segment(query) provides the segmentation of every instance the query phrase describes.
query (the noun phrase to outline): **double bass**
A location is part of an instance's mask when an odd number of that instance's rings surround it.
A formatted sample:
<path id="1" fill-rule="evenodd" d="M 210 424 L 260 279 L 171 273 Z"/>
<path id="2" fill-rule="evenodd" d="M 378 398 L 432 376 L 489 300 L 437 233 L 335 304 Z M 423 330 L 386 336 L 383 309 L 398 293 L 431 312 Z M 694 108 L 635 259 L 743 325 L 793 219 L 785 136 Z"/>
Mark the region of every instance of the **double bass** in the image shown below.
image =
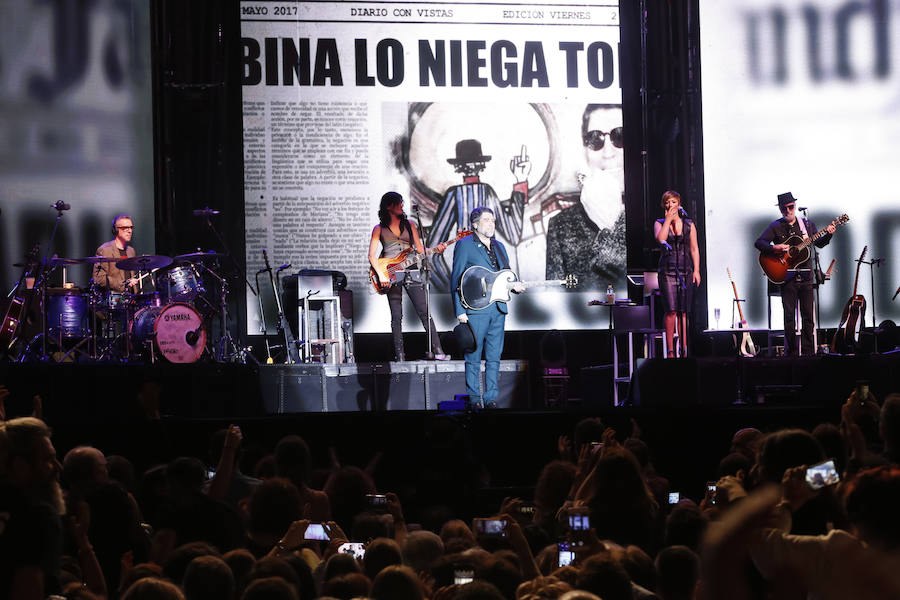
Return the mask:
<path id="1" fill-rule="evenodd" d="M 858 324 L 864 322 L 866 309 L 866 300 L 861 294 L 857 294 L 860 267 L 867 252 L 867 246 L 865 246 L 858 260 L 853 293 L 843 309 L 840 324 L 835 334 L 830 347 L 830 352 L 842 354 L 851 353 L 856 349 L 856 332 Z"/>

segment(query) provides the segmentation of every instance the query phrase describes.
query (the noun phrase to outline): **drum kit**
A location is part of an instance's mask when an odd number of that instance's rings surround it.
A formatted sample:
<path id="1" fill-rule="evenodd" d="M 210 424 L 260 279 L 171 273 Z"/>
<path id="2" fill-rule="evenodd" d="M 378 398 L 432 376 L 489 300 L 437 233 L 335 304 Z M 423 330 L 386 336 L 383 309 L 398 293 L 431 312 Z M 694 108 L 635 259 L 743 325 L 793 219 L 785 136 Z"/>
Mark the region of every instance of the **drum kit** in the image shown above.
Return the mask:
<path id="1" fill-rule="evenodd" d="M 49 258 L 49 267 L 63 267 L 63 287 L 36 286 L 36 295 L 41 298 L 42 332 L 27 342 L 18 359 L 22 362 L 51 359 L 62 362 L 72 357 L 85 356 L 91 359 L 109 361 L 164 361 L 172 363 L 192 363 L 198 361 L 207 350 L 211 325 L 217 315 L 221 318 L 220 336 L 209 352 L 215 361 L 228 361 L 243 353 L 235 345 L 227 330 L 226 300 L 228 292 L 227 278 L 216 272 L 216 260 L 226 255 L 220 253 L 199 251 L 173 257 L 152 255 L 118 258 L 98 256 L 79 258 Z M 136 291 L 114 292 L 98 286 L 92 281 L 88 288 L 71 287 L 66 281 L 66 268 L 73 265 L 113 263 L 121 270 L 134 272 L 138 284 L 131 287 Z"/>

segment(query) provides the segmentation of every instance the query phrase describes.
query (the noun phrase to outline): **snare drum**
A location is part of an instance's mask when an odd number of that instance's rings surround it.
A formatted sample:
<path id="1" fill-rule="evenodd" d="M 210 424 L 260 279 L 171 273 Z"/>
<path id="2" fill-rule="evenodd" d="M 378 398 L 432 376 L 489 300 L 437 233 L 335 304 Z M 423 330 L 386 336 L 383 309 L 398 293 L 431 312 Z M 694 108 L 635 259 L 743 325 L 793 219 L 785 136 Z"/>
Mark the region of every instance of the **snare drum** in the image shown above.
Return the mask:
<path id="1" fill-rule="evenodd" d="M 50 338 L 81 339 L 90 335 L 88 312 L 89 305 L 88 294 L 79 288 L 46 288 L 47 302 L 46 321 L 48 334 Z"/>
<path id="2" fill-rule="evenodd" d="M 187 302 L 193 301 L 198 295 L 204 292 L 201 280 L 193 265 L 173 267 L 165 274 L 158 279 L 159 284 L 159 288 L 162 292 L 166 303 Z"/>
<path id="3" fill-rule="evenodd" d="M 168 362 L 177 363 L 193 363 L 199 359 L 205 348 L 207 337 L 200 314 L 189 304 L 174 303 L 163 306 L 152 306 L 141 309 L 136 314 L 130 328 L 132 339 L 137 347 L 148 345 L 152 341 L 153 345 Z"/>

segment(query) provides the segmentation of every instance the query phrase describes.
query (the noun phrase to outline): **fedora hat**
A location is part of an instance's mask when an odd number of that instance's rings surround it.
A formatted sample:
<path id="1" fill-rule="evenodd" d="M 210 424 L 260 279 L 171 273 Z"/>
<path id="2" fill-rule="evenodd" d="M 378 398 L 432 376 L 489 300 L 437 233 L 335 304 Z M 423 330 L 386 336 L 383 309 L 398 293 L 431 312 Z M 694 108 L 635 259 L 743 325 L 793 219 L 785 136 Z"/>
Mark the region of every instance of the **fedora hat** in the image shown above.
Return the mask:
<path id="1" fill-rule="evenodd" d="M 460 349 L 465 353 L 473 352 L 477 347 L 477 343 L 475 339 L 474 333 L 469 323 L 460 323 L 453 329 L 454 336 Z"/>
<path id="2" fill-rule="evenodd" d="M 780 207 L 792 203 L 796 203 L 796 199 L 793 196 L 791 192 L 787 192 L 778 195 L 778 201 L 777 205 Z"/>
<path id="3" fill-rule="evenodd" d="M 455 147 L 456 154 L 455 158 L 448 158 L 447 162 L 453 165 L 468 163 L 483 163 L 491 160 L 491 155 L 483 155 L 481 145 L 478 140 L 470 139 L 458 141 Z"/>

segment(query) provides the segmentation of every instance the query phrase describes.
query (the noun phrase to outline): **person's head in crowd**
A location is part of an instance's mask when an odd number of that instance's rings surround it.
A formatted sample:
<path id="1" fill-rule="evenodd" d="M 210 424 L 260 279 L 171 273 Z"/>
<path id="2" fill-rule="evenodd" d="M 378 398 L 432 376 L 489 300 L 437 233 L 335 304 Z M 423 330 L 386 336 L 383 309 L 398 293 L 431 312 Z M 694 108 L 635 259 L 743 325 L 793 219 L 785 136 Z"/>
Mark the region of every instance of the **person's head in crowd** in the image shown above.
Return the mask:
<path id="1" fill-rule="evenodd" d="M 296 435 L 288 435 L 281 439 L 276 446 L 274 456 L 276 473 L 278 477 L 286 478 L 299 488 L 308 486 L 311 470 L 311 452 L 305 440 Z"/>
<path id="2" fill-rule="evenodd" d="M 184 544 L 173 550 L 163 566 L 163 574 L 170 580 L 179 584 L 183 581 L 184 574 L 189 564 L 196 558 L 203 556 L 209 556 L 220 557 L 219 552 L 215 548 L 204 542 L 197 541 Z"/>
<path id="3" fill-rule="evenodd" d="M 251 581 L 242 594 L 241 600 L 300 600 L 296 590 L 293 586 L 280 577 L 272 576 Z"/>
<path id="4" fill-rule="evenodd" d="M 316 580 L 310 565 L 301 553 L 294 552 L 287 555 L 282 558 L 293 570 L 297 578 L 297 589 L 299 597 L 303 600 L 306 598 L 314 598 L 316 594 Z"/>
<path id="5" fill-rule="evenodd" d="M 522 576 L 520 570 L 513 564 L 509 561 L 496 556 L 492 556 L 475 570 L 475 578 L 492 584 L 498 589 L 506 600 L 515 600 L 516 591 L 518 587 L 522 582 Z"/>
<path id="6" fill-rule="evenodd" d="M 656 560 L 656 566 L 658 583 L 656 589 L 662 600 L 693 600 L 700 574 L 699 556 L 687 546 L 671 546 L 661 550 L 658 554 Z"/>
<path id="7" fill-rule="evenodd" d="M 720 460 L 717 473 L 719 479 L 725 476 L 731 476 L 740 477 L 749 475 L 753 463 L 743 454 L 738 452 L 731 452 Z M 742 476 L 738 474 L 742 472 Z"/>
<path id="8" fill-rule="evenodd" d="M 555 600 L 564 593 L 572 590 L 572 585 L 553 576 L 537 578 L 523 582 L 518 588 L 516 592 L 516 600 Z"/>
<path id="9" fill-rule="evenodd" d="M 679 502 L 672 510 L 666 519 L 664 541 L 664 546 L 683 545 L 697 552 L 699 551 L 700 545 L 709 523 L 708 518 L 694 502 Z"/>
<path id="10" fill-rule="evenodd" d="M 895 556 L 900 552 L 900 513 L 897 509 L 900 504 L 900 468 L 896 465 L 888 465 L 862 471 L 847 483 L 843 491 L 845 509 L 849 520 L 859 538 L 871 546 Z"/>
<path id="11" fill-rule="evenodd" d="M 474 534 L 466 523 L 461 520 L 456 519 L 445 522 L 442 527 L 439 534 L 445 546 L 445 552 L 450 553 L 459 552 L 476 545 L 476 539 Z M 465 543 L 464 547 L 452 551 L 449 549 L 452 540 L 461 540 Z"/>
<path id="12" fill-rule="evenodd" d="M 642 470 L 646 469 L 650 463 L 650 453 L 649 448 L 645 442 L 637 438 L 628 438 L 623 443 L 623 447 L 634 455 L 638 462 Z"/>
<path id="13" fill-rule="evenodd" d="M 369 579 L 374 581 L 375 577 L 384 569 L 389 566 L 403 564 L 402 555 L 399 545 L 393 539 L 387 538 L 378 538 L 369 543 L 366 549 L 363 561 L 363 572 Z"/>
<path id="14" fill-rule="evenodd" d="M 884 449 L 886 457 L 893 463 L 900 463 L 900 393 L 892 393 L 885 397 L 880 413 L 879 424 L 879 432 L 884 444 Z"/>
<path id="15" fill-rule="evenodd" d="M 371 587 L 371 583 L 367 577 L 360 573 L 349 573 L 327 580 L 323 585 L 322 590 L 324 595 L 333 597 L 342 600 L 352 600 L 355 598 L 368 597 Z"/>
<path id="16" fill-rule="evenodd" d="M 32 417 L 22 417 L 9 420 L 0 425 L 5 441 L 5 463 L 2 469 L 5 473 L 5 479 L 10 485 L 23 491 L 36 500 L 47 504 L 58 514 L 65 514 L 65 506 L 61 487 L 59 481 L 61 466 L 56 456 L 56 452 L 51 440 L 51 429 L 42 421 Z"/>
<path id="17" fill-rule="evenodd" d="M 650 590 L 654 589 L 656 584 L 656 568 L 653 560 L 644 550 L 634 545 L 630 545 L 623 549 L 623 552 L 619 559 L 620 564 L 624 567 L 632 582 Z"/>
<path id="18" fill-rule="evenodd" d="M 391 537 L 393 529 L 392 524 L 393 522 L 389 515 L 375 514 L 365 512 L 356 515 L 353 519 L 353 524 L 351 530 L 351 539 L 358 541 L 366 541 L 383 537 Z"/>
<path id="19" fill-rule="evenodd" d="M 278 476 L 277 475 L 276 463 L 274 455 L 270 454 L 262 457 L 255 463 L 251 471 L 252 475 L 260 480 L 264 480 Z"/>
<path id="20" fill-rule="evenodd" d="M 408 534 L 401 548 L 402 552 L 403 562 L 417 573 L 426 571 L 444 555 L 444 544 L 438 535 L 429 531 L 413 531 Z"/>
<path id="21" fill-rule="evenodd" d="M 371 595 L 372 600 L 425 600 L 425 595 L 424 587 L 415 573 L 408 567 L 401 565 L 395 564 L 386 567 L 378 573 L 372 582 Z M 368 550 L 366 555 L 368 559 Z"/>
<path id="22" fill-rule="evenodd" d="M 120 455 L 110 455 L 106 457 L 108 474 L 110 479 L 119 483 L 128 492 L 134 494 L 137 490 L 137 479 L 133 463 L 125 457 Z"/>
<path id="23" fill-rule="evenodd" d="M 602 441 L 602 434 L 606 428 L 600 419 L 596 417 L 589 417 L 583 419 L 576 424 L 573 437 L 573 447 L 577 457 L 583 445 Z"/>
<path id="24" fill-rule="evenodd" d="M 812 432 L 813 437 L 817 440 L 824 451 L 825 457 L 833 460 L 838 473 L 844 473 L 848 458 L 848 451 L 842 435 L 838 426 L 830 423 L 823 423 L 816 426 Z"/>
<path id="25" fill-rule="evenodd" d="M 90 490 L 108 481 L 109 477 L 107 459 L 101 451 L 91 446 L 78 446 L 68 451 L 63 460 L 62 480 L 69 490 L 80 497 L 84 497 Z"/>
<path id="26" fill-rule="evenodd" d="M 534 521 L 539 524 L 554 520 L 557 512 L 566 500 L 575 477 L 576 466 L 569 461 L 555 460 L 544 466 L 535 485 L 534 498 L 535 510 Z"/>
<path id="27" fill-rule="evenodd" d="M 249 515 L 248 524 L 248 531 L 255 536 L 282 536 L 288 529 L 291 524 L 302 517 L 301 497 L 297 488 L 288 479 L 277 477 L 265 480 L 254 490 L 249 499 L 247 506 Z"/>
<path id="28" fill-rule="evenodd" d="M 880 406 L 874 399 L 870 392 L 869 400 L 861 401 L 854 401 L 849 404 L 848 408 L 850 416 L 855 424 L 859 427 L 869 447 L 881 449 L 881 439 L 879 435 Z M 852 398 L 858 397 L 855 389 L 851 396 Z"/>
<path id="29" fill-rule="evenodd" d="M 332 512 L 332 516 L 339 526 L 346 531 L 352 529 L 353 518 L 358 514 L 366 510 L 368 506 L 366 498 L 367 495 L 376 493 L 376 489 L 371 477 L 360 468 L 353 466 L 344 466 L 331 474 L 325 486 L 324 490 L 328 497 Z"/>
<path id="30" fill-rule="evenodd" d="M 760 442 L 764 436 L 762 432 L 754 428 L 744 428 L 737 431 L 732 438 L 731 447 L 731 452 L 735 452 L 743 455 L 753 464 L 756 460 L 758 448 Z"/>
<path id="31" fill-rule="evenodd" d="M 231 570 L 235 581 L 236 590 L 235 595 L 239 597 L 245 587 L 247 578 L 255 563 L 256 559 L 250 551 L 246 549 L 241 548 L 228 551 L 222 558 Z"/>
<path id="32" fill-rule="evenodd" d="M 166 478 L 170 496 L 174 498 L 183 497 L 201 493 L 204 484 L 207 479 L 205 466 L 198 458 L 184 456 L 175 459 L 166 466 Z"/>
<path id="33" fill-rule="evenodd" d="M 824 453 L 820 445 L 810 433 L 799 429 L 785 429 L 765 436 L 761 441 L 759 448 L 759 476 L 761 481 L 780 484 L 784 473 L 787 469 L 804 465 L 814 465 L 824 460 Z"/>
<path id="34" fill-rule="evenodd" d="M 94 594 L 84 587 L 84 583 L 80 581 L 74 581 L 66 584 L 62 587 L 62 596 L 66 598 L 66 600 L 103 600 L 103 597 Z"/>
<path id="35" fill-rule="evenodd" d="M 162 567 L 156 564 L 147 562 L 149 563 L 140 563 L 135 565 L 122 575 L 119 582 L 118 589 L 118 594 L 120 598 L 128 588 L 137 581 L 144 578 L 155 578 L 160 579 L 164 578 Z"/>
<path id="36" fill-rule="evenodd" d="M 492 584 L 486 581 L 475 580 L 467 584 L 460 586 L 455 595 L 453 600 L 505 600 L 504 595 Z"/>
<path id="37" fill-rule="evenodd" d="M 492 553 L 492 557 L 507 562 L 521 573 L 521 561 L 518 554 L 513 550 L 508 548 L 498 550 Z"/>
<path id="38" fill-rule="evenodd" d="M 213 556 L 202 556 L 194 559 L 190 562 L 184 574 L 182 586 L 187 600 L 216 600 L 233 598 L 235 590 L 235 579 L 230 567 L 220 558 Z"/>
<path id="39" fill-rule="evenodd" d="M 595 492 L 587 503 L 591 511 L 591 524 L 601 538 L 606 538 L 620 544 L 649 545 L 652 526 L 658 507 L 642 476 L 637 460 L 627 451 L 620 449 L 612 449 L 604 452 L 595 467 Z"/>
<path id="40" fill-rule="evenodd" d="M 581 565 L 577 580 L 577 588 L 591 592 L 599 596 L 604 600 L 632 600 L 633 595 L 631 581 L 625 568 L 609 554 L 602 554 L 589 557 Z"/>
<path id="41" fill-rule="evenodd" d="M 352 573 L 362 573 L 362 567 L 359 562 L 355 557 L 345 553 L 336 553 L 329 557 L 326 562 L 324 570 L 324 582 L 337 577 Z"/>
<path id="42" fill-rule="evenodd" d="M 185 597 L 179 587 L 169 581 L 152 577 L 145 577 L 134 582 L 125 592 L 121 597 L 121 600 L 185 600 Z"/>
<path id="43" fill-rule="evenodd" d="M 573 590 L 573 591 L 564 593 L 563 595 L 559 597 L 559 600 L 602 600 L 598 596 L 592 593 L 582 590 Z"/>

